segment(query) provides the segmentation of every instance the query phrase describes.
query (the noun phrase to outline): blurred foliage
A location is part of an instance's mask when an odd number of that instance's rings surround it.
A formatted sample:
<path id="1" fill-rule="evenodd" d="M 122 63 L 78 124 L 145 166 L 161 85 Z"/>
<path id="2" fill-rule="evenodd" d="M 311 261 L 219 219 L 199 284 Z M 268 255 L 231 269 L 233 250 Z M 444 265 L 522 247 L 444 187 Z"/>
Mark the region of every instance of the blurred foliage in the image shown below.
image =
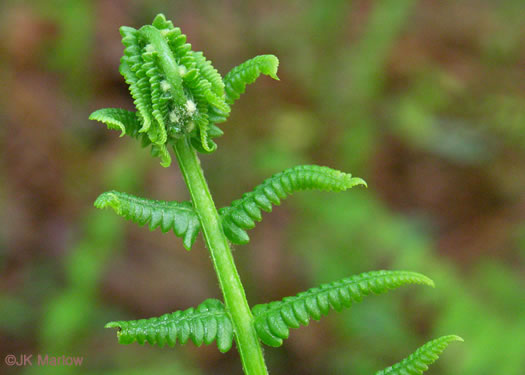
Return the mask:
<path id="1" fill-rule="evenodd" d="M 0 145 L 3 154 L 0 169 L 0 202 L 4 208 L 0 228 L 0 354 L 36 353 L 85 356 L 82 368 L 28 368 L 26 372 L 108 373 L 238 374 L 240 368 L 236 354 L 221 355 L 215 348 L 118 346 L 114 333 L 103 330 L 103 323 L 116 319 L 137 319 L 195 305 L 219 294 L 205 247 L 200 239 L 189 256 L 171 236 L 136 228 L 110 213 L 93 211 L 92 202 L 103 190 L 115 189 L 161 199 L 188 199 L 177 168 L 162 169 L 138 145 L 86 120 L 90 112 L 98 107 L 133 107 L 117 65 L 122 52 L 119 25 L 141 26 L 161 11 L 183 29 L 196 50 L 203 50 L 222 72 L 255 54 L 272 53 L 280 57 L 279 83 L 261 79 L 238 103 L 219 143 L 219 152 L 202 158 L 218 206 L 225 205 L 272 174 L 299 163 L 323 164 L 364 177 L 370 189 L 337 194 L 304 192 L 287 201 L 252 231 L 252 245 L 234 252 L 252 304 L 279 299 L 315 285 L 373 269 L 407 269 L 423 272 L 436 280 L 436 290 L 409 289 L 370 299 L 348 311 L 293 332 L 281 349 L 265 349 L 274 374 L 370 374 L 403 358 L 429 339 L 453 332 L 465 338 L 465 344 L 449 349 L 429 373 L 473 375 L 521 375 L 525 366 L 524 274 L 525 250 L 525 32 L 522 0 L 442 2 L 407 0 L 225 2 L 117 0 L 23 1 L 7 0 L 0 3 L 0 80 Z M 21 371 L 1 364 L 2 373 Z M 236 181 L 222 177 L 235 173 Z"/>

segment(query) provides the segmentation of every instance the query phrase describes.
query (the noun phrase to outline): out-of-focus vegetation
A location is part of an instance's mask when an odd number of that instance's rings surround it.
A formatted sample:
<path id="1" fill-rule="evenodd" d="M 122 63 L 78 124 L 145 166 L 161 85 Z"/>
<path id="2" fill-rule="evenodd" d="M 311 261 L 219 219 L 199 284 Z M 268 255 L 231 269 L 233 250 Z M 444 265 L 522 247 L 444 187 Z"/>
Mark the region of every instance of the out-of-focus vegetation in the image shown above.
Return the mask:
<path id="1" fill-rule="evenodd" d="M 0 225 L 0 348 L 2 373 L 127 374 L 135 373 L 238 374 L 240 367 L 234 351 L 223 356 L 213 347 L 156 348 L 118 345 L 113 332 L 101 329 L 106 321 L 154 316 L 195 305 L 209 297 L 219 297 L 218 286 L 201 239 L 189 255 L 173 237 L 130 225 L 110 212 L 95 212 L 91 204 L 101 191 L 114 189 L 161 199 L 188 199 L 177 167 L 163 169 L 139 145 L 87 120 L 89 113 L 99 107 L 133 107 L 117 65 L 122 52 L 118 26 L 147 24 L 160 11 L 182 28 L 197 51 L 203 49 L 222 73 L 255 54 L 272 53 L 280 57 L 280 83 L 261 78 L 236 105 L 216 153 L 202 158 L 218 206 L 228 204 L 269 175 L 299 163 L 325 164 L 366 178 L 369 190 L 337 194 L 304 192 L 287 201 L 251 232 L 252 244 L 234 252 L 252 305 L 294 294 L 311 286 L 375 268 L 409 269 L 423 272 L 436 280 L 436 290 L 397 291 L 368 301 L 295 332 L 280 350 L 266 349 L 268 363 L 274 374 L 371 374 L 401 359 L 429 339 L 451 333 L 461 335 L 466 343 L 449 349 L 428 373 L 474 375 L 523 375 L 525 362 L 525 32 L 523 0 L 409 1 L 235 1 L 5 0 L 0 5 L 0 109 L 2 162 L 0 166 L 0 201 L 3 207 Z M 10 353 L 84 356 L 82 368 L 7 368 L 2 359 Z"/>

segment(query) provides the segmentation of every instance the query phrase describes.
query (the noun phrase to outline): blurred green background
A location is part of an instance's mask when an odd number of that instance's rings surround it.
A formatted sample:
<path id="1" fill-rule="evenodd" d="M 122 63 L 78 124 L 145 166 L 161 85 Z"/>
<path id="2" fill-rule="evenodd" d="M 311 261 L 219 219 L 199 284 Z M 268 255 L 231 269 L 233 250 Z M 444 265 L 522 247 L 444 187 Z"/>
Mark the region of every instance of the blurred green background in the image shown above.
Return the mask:
<path id="1" fill-rule="evenodd" d="M 221 297 L 202 238 L 188 254 L 179 239 L 130 224 L 110 212 L 96 211 L 91 204 L 102 191 L 114 189 L 158 199 L 183 200 L 189 198 L 177 166 L 165 169 L 135 142 L 86 119 L 93 110 L 103 107 L 133 108 L 118 66 L 122 51 L 118 26 L 142 26 L 161 11 L 184 31 L 195 50 L 203 50 L 221 73 L 257 54 L 272 53 L 280 57 L 279 82 L 261 77 L 235 106 L 216 153 L 201 158 L 218 206 L 224 206 L 271 175 L 301 162 L 328 165 L 367 179 L 370 188 L 341 193 L 302 192 L 293 196 L 251 231 L 252 243 L 233 251 L 251 304 L 267 302 L 356 273 L 377 269 L 406 269 L 424 272 L 436 281 L 436 290 L 412 286 L 368 299 L 353 308 L 293 332 L 281 349 L 264 349 L 272 374 L 372 374 L 404 357 L 431 338 L 453 333 L 465 337 L 465 344 L 453 344 L 427 374 L 442 375 L 525 375 L 525 5 L 522 0 L 417 1 L 413 0 L 352 1 L 331 0 L 291 1 L 40 0 L 24 1 L 4 0 L 0 5 L 0 146 L 3 154 L 0 169 L 0 349 L 2 374 L 241 374 L 239 358 L 234 350 L 223 356 L 215 347 L 180 346 L 161 349 L 138 345 L 118 346 L 114 331 L 102 329 L 106 321 L 149 317 L 196 305 L 208 297 Z M 82 368 L 46 367 L 7 368 L 2 359 L 10 353 L 84 356 Z"/>

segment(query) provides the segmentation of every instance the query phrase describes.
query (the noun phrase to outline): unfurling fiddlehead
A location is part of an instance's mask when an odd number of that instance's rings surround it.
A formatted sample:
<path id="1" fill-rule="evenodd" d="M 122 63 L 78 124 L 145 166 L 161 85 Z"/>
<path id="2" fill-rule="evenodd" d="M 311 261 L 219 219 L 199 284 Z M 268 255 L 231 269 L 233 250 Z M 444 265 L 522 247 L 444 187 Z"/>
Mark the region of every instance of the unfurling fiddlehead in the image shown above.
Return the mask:
<path id="1" fill-rule="evenodd" d="M 183 242 L 186 249 L 190 250 L 200 230 L 200 223 L 191 203 L 191 202 L 160 201 L 147 199 L 116 191 L 110 191 L 102 194 L 98 197 L 94 204 L 96 208 L 102 208 L 111 207 L 118 215 L 141 225 L 149 223 L 150 231 L 160 227 L 163 232 L 167 232 L 172 229 L 176 235 L 183 238 Z"/>
<path id="2" fill-rule="evenodd" d="M 383 370 L 376 372 L 376 375 L 421 375 L 428 369 L 428 365 L 432 364 L 438 359 L 440 354 L 443 352 L 450 342 L 457 341 L 464 341 L 461 337 L 454 335 L 448 335 L 431 341 L 419 348 L 411 355 L 400 362 Z"/>
<path id="3" fill-rule="evenodd" d="M 261 73 L 269 76 L 278 81 L 277 72 L 279 61 L 277 57 L 273 55 L 260 55 L 248 60 L 234 68 L 226 75 L 224 79 L 226 94 L 226 102 L 231 106 L 245 91 L 246 85 L 254 82 L 258 78 Z"/>
<path id="4" fill-rule="evenodd" d="M 288 338 L 290 328 L 298 328 L 302 325 L 308 325 L 311 318 L 318 320 L 332 309 L 339 311 L 345 307 L 350 307 L 353 303 L 361 301 L 364 296 L 383 293 L 406 284 L 421 284 L 434 286 L 433 281 L 422 274 L 406 271 L 374 271 L 357 275 L 311 289 L 292 297 L 286 297 L 282 300 L 254 306 L 252 310 L 255 318 L 255 326 L 261 341 L 267 345 L 277 347 L 282 345 L 284 339 Z"/>
<path id="5" fill-rule="evenodd" d="M 227 116 L 230 110 L 224 99 L 224 86 L 222 78 L 201 53 L 194 52 L 186 41 L 186 36 L 162 16 L 156 16 L 152 26 L 145 26 L 139 30 L 122 26 L 121 31 L 125 48 L 120 70 L 128 83 L 143 125 L 140 131 L 147 133 L 152 143 L 165 147 L 169 139 L 175 140 L 186 135 L 199 139 L 204 150 L 210 153 L 217 146 L 207 138 L 210 125 L 208 112 L 219 112 Z M 166 60 L 173 63 L 167 65 Z"/>
<path id="6" fill-rule="evenodd" d="M 167 146 L 186 136 L 190 138 L 192 144 L 198 151 L 208 153 L 214 151 L 217 146 L 212 139 L 224 133 L 214 124 L 226 121 L 230 112 L 230 105 L 245 89 L 246 85 L 253 82 L 262 73 L 277 79 L 276 73 L 278 64 L 277 57 L 270 55 L 257 56 L 235 68 L 224 79 L 201 52 L 194 52 L 186 41 L 186 36 L 162 15 L 158 15 L 151 25 L 147 25 L 138 30 L 131 27 L 121 26 L 122 43 L 125 47 L 120 66 L 120 72 L 125 78 L 137 109 L 136 118 L 126 115 L 123 110 L 113 109 L 98 111 L 91 116 L 92 119 L 107 123 L 110 128 L 123 129 L 125 121 L 137 131 L 127 133 L 136 137 L 141 133 L 145 136 L 142 140 L 144 145 L 153 144 L 152 154 L 161 158 L 161 164 L 166 167 L 170 165 L 171 159 Z"/>
<path id="7" fill-rule="evenodd" d="M 130 321 L 117 321 L 106 324 L 105 328 L 118 328 L 117 334 L 119 343 L 126 344 L 137 342 L 142 345 L 146 342 L 152 345 L 157 345 L 161 347 L 167 344 L 173 347 L 177 341 L 181 344 L 185 344 L 190 338 L 198 347 L 204 343 L 208 345 L 216 340 L 218 348 L 221 352 L 226 352 L 232 347 L 233 329 L 231 321 L 221 301 L 214 299 L 207 299 L 196 308 L 190 308 L 186 310 L 165 314 L 159 317 Z"/>
<path id="8" fill-rule="evenodd" d="M 311 165 L 304 165 L 287 169 L 267 179 L 251 192 L 244 194 L 242 198 L 235 201 L 229 206 L 219 210 L 222 220 L 224 231 L 230 241 L 237 244 L 245 244 L 249 242 L 249 237 L 246 231 L 255 227 L 255 222 L 262 221 L 261 211 L 272 212 L 272 205 L 279 205 L 281 200 L 294 192 L 304 190 L 343 191 L 357 185 L 367 185 L 363 180 L 342 172 L 326 167 Z"/>

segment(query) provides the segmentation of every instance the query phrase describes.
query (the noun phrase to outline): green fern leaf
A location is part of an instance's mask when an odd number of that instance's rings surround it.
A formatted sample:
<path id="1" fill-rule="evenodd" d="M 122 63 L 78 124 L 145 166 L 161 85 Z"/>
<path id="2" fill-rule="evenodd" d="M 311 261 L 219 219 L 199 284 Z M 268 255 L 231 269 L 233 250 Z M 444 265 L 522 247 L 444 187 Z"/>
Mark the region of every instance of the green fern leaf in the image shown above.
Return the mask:
<path id="1" fill-rule="evenodd" d="M 244 93 L 247 85 L 252 83 L 262 74 L 267 75 L 276 80 L 280 80 L 277 76 L 277 72 L 279 61 L 277 57 L 273 55 L 259 55 L 235 67 L 224 77 L 224 81 L 226 96 L 226 102 L 231 105 Z"/>
<path id="2" fill-rule="evenodd" d="M 138 31 L 132 27 L 122 26 L 120 30 L 124 47 L 124 53 L 121 59 L 120 72 L 129 86 L 129 90 L 134 100 L 134 104 L 143 123 L 143 131 L 147 131 L 153 120 L 151 116 L 151 105 L 149 97 L 149 87 L 145 81 L 147 79 L 144 74 L 140 75 L 136 72 L 142 72 L 141 67 L 145 64 L 141 55 L 141 46 L 138 39 Z"/>
<path id="3" fill-rule="evenodd" d="M 413 354 L 396 364 L 383 370 L 376 372 L 376 375 L 421 375 L 428 369 L 428 365 L 432 364 L 438 359 L 440 354 L 443 352 L 450 342 L 457 341 L 464 341 L 461 337 L 454 335 L 450 335 L 448 336 L 444 336 L 429 342 L 416 350 Z"/>
<path id="4" fill-rule="evenodd" d="M 167 125 L 169 110 L 169 97 L 163 94 L 161 86 L 162 80 L 162 76 L 157 63 L 155 60 L 155 56 L 151 51 L 143 54 L 145 74 L 148 78 L 151 91 L 152 113 L 155 120 L 154 123 L 155 127 L 148 134 L 153 143 L 162 145 L 166 143 L 167 137 Z"/>
<path id="5" fill-rule="evenodd" d="M 161 165 L 164 167 L 169 167 L 171 163 L 171 156 L 165 144 L 155 145 L 154 143 L 151 148 L 151 154 L 152 156 L 160 159 L 161 161 Z"/>
<path id="6" fill-rule="evenodd" d="M 225 94 L 225 88 L 224 83 L 221 76 L 218 72 L 213 66 L 211 62 L 205 58 L 202 52 L 193 52 L 193 57 L 196 63 L 196 67 L 200 72 L 203 77 L 209 82 L 214 93 L 219 97 L 223 97 Z"/>
<path id="7" fill-rule="evenodd" d="M 167 344 L 172 347 L 178 342 L 184 345 L 190 338 L 198 347 L 204 343 L 208 345 L 217 340 L 218 350 L 224 353 L 232 347 L 233 337 L 233 327 L 229 316 L 226 311 L 222 302 L 215 299 L 207 299 L 196 308 L 190 308 L 186 310 L 167 314 L 157 317 L 132 321 L 117 321 L 106 324 L 105 328 L 118 328 L 117 336 L 120 344 L 128 344 L 136 342 L 142 345 L 147 342 L 151 345 L 157 345 L 161 347 Z"/>
<path id="8" fill-rule="evenodd" d="M 191 138 L 192 144 L 199 152 L 204 153 L 208 153 L 213 151 L 217 148 L 217 144 L 211 139 L 222 136 L 224 133 L 220 128 L 213 124 L 211 124 L 208 130 L 207 139 L 207 145 L 206 150 L 203 146 L 201 141 L 202 137 L 199 130 L 198 138 Z"/>
<path id="9" fill-rule="evenodd" d="M 288 169 L 269 178 L 251 192 L 244 194 L 242 198 L 235 201 L 228 207 L 221 208 L 219 211 L 225 233 L 230 241 L 237 244 L 245 244 L 249 242 L 249 236 L 245 230 L 255 228 L 255 223 L 262 220 L 261 210 L 271 212 L 273 205 L 280 205 L 280 200 L 297 191 L 315 189 L 325 191 L 343 191 L 357 185 L 367 185 L 362 179 L 353 177 L 349 174 L 326 167 L 311 165 L 299 166 Z"/>
<path id="10" fill-rule="evenodd" d="M 89 119 L 101 122 L 107 125 L 108 129 L 120 130 L 121 132 L 120 138 L 126 134 L 136 138 L 141 127 L 141 123 L 135 112 L 130 111 L 118 108 L 104 108 L 106 109 L 101 109 L 94 112 L 89 116 Z"/>
<path id="11" fill-rule="evenodd" d="M 350 277 L 299 293 L 296 297 L 286 297 L 282 300 L 254 306 L 252 310 L 255 320 L 256 330 L 262 342 L 270 346 L 277 347 L 282 345 L 284 339 L 288 338 L 290 328 L 297 328 L 301 325 L 308 325 L 311 318 L 318 320 L 332 309 L 339 311 L 346 307 L 350 307 L 352 303 L 360 302 L 364 296 L 372 294 L 380 294 L 406 284 L 421 284 L 434 286 L 433 281 L 424 275 L 408 271 L 374 271 Z"/>
<path id="12" fill-rule="evenodd" d="M 95 120 L 106 124 L 109 129 L 121 130 L 121 137 L 126 134 L 130 135 L 131 137 L 141 139 L 143 148 L 152 144 L 150 138 L 146 134 L 142 132 L 142 123 L 137 113 L 117 108 L 107 108 L 94 111 L 89 118 L 91 120 Z M 165 145 L 161 144 L 157 145 L 153 143 L 151 150 L 152 155 L 161 159 L 161 165 L 168 167 L 171 163 L 171 157 Z"/>
<path id="13" fill-rule="evenodd" d="M 103 208 L 110 207 L 120 216 L 142 225 L 149 223 L 150 230 L 160 227 L 163 233 L 172 229 L 176 235 L 183 238 L 183 242 L 186 249 L 190 250 L 200 230 L 200 222 L 190 202 L 174 202 L 151 200 L 116 191 L 110 191 L 102 194 L 98 197 L 94 204 L 98 208 Z"/>

